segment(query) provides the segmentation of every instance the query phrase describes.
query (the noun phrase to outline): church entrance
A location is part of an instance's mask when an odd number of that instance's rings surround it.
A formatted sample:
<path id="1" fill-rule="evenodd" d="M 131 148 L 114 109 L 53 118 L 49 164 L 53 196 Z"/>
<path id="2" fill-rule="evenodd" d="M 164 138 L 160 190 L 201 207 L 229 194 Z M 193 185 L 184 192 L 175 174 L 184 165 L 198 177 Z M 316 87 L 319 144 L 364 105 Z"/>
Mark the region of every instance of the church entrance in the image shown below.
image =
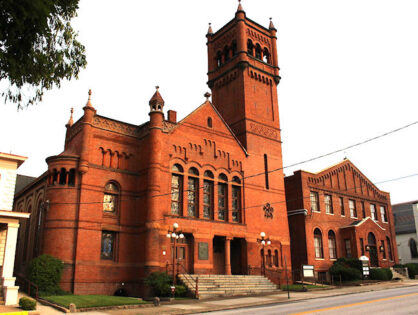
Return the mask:
<path id="1" fill-rule="evenodd" d="M 378 267 L 378 261 L 377 250 L 376 239 L 373 233 L 370 232 L 368 236 L 369 255 L 370 257 L 370 265 L 373 267 Z"/>
<path id="2" fill-rule="evenodd" d="M 216 235 L 213 239 L 213 270 L 214 274 L 225 274 L 225 237 L 217 236 Z"/>
<path id="3" fill-rule="evenodd" d="M 246 258 L 246 244 L 245 239 L 239 238 L 234 238 L 231 242 L 230 250 L 231 268 L 231 273 L 234 275 L 241 275 L 246 274 L 247 269 Z"/>
<path id="4" fill-rule="evenodd" d="M 184 273 L 193 274 L 193 259 L 194 255 L 193 250 L 194 246 L 193 245 L 194 240 L 192 234 L 185 234 L 185 237 L 182 239 L 177 239 L 176 250 L 176 258 L 178 265 L 179 270 L 177 271 L 180 273 Z M 173 254 L 173 249 L 172 252 Z"/>

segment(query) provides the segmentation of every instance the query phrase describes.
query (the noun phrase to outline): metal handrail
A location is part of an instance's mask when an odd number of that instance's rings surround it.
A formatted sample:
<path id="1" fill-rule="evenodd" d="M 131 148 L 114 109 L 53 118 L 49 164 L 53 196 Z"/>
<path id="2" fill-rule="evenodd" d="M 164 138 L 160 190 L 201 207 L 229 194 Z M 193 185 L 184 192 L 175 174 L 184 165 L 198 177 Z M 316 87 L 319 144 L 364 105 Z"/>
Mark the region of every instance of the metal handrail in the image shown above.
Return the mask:
<path id="1" fill-rule="evenodd" d="M 21 275 L 17 274 L 16 277 L 18 284 L 23 283 L 24 285 L 21 285 L 20 286 L 22 291 L 26 292 L 30 297 L 31 295 L 31 287 L 34 287 L 35 291 L 35 299 L 38 299 L 39 297 L 39 289 L 37 285 Z M 25 283 L 26 285 L 25 287 Z"/>
<path id="2" fill-rule="evenodd" d="M 183 265 L 178 262 L 177 263 L 177 272 L 184 276 L 188 281 L 189 279 L 189 283 L 191 283 L 195 290 L 195 297 L 197 298 L 199 297 L 198 284 L 199 279 L 197 276 L 195 280 L 189 273 L 188 273 Z M 183 272 L 180 272 L 180 268 L 178 267 L 181 267 Z M 193 284 L 194 282 L 194 286 Z"/>

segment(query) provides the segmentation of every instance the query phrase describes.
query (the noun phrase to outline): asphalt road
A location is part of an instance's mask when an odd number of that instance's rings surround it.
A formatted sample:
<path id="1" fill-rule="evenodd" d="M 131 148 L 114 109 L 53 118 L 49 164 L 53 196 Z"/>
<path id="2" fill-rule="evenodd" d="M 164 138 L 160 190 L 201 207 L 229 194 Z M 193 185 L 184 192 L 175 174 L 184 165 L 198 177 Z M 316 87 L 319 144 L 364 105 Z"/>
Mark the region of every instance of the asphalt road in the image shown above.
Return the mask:
<path id="1" fill-rule="evenodd" d="M 340 314 L 344 313 L 349 314 L 363 314 L 372 315 L 377 314 L 381 315 L 386 314 L 418 314 L 418 286 L 407 287 L 377 291 L 367 292 L 330 297 L 298 301 L 283 304 L 271 305 L 263 307 L 257 306 L 257 307 L 237 309 L 226 311 L 212 312 L 211 315 L 226 314 L 224 315 L 238 314 L 242 315 L 247 314 L 261 314 L 265 315 L 282 314 Z"/>

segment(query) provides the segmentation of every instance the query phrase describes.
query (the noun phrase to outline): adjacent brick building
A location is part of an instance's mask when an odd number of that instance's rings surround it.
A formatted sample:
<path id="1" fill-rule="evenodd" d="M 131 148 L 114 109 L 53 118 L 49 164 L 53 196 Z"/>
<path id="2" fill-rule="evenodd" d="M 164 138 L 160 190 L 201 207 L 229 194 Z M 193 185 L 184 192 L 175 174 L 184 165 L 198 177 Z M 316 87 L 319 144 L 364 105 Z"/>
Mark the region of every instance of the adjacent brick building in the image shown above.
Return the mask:
<path id="1" fill-rule="evenodd" d="M 370 266 L 389 267 L 398 262 L 394 224 L 389 193 L 380 190 L 358 169 L 347 159 L 318 173 L 312 173 L 300 170 L 285 178 L 286 199 L 291 240 L 292 265 L 296 277 L 303 264 L 313 265 L 320 278 L 325 278 L 329 268 L 337 258 L 367 256 L 370 260 Z"/>
<path id="2" fill-rule="evenodd" d="M 278 282 L 286 258 L 290 270 L 290 243 L 285 202 L 277 87 L 280 80 L 276 44 L 276 30 L 272 23 L 266 28 L 249 19 L 240 4 L 234 18 L 215 33 L 210 26 L 207 36 L 208 56 L 208 84 L 212 91 L 212 104 L 208 99 L 180 122 L 176 120 L 176 112 L 170 110 L 164 115 L 166 107 L 158 88 L 149 102 L 149 120 L 137 125 L 129 124 L 99 115 L 89 98 L 82 117 L 74 124 L 72 116 L 66 127 L 65 147 L 63 153 L 47 158 L 48 170 L 16 196 L 15 210 L 30 209 L 33 214 L 29 225 L 22 229 L 21 242 L 18 254 L 18 272 L 23 273 L 29 260 L 40 253 L 52 254 L 66 263 L 61 288 L 78 293 L 99 293 L 112 294 L 121 287 L 134 295 L 142 292 L 142 279 L 151 272 L 165 270 L 172 257 L 172 242 L 165 236 L 175 222 L 184 235 L 176 254 L 182 263 L 184 272 L 208 274 L 242 274 L 259 272 L 264 258 L 268 269 L 267 275 Z M 263 253 L 259 242 L 260 232 L 265 232 L 271 243 Z"/>

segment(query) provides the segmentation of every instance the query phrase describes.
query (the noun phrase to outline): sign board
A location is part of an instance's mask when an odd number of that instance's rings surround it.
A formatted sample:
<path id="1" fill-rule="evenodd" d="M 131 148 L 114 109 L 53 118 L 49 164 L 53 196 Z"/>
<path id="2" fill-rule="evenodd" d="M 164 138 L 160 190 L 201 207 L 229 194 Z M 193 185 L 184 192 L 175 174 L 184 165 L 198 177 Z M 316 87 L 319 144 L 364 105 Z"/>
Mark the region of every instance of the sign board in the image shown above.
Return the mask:
<path id="1" fill-rule="evenodd" d="M 370 270 L 368 266 L 363 266 L 362 270 L 363 268 L 363 274 L 364 276 L 368 276 L 370 272 Z"/>
<path id="2" fill-rule="evenodd" d="M 199 242 L 198 245 L 198 259 L 201 260 L 207 260 L 209 259 L 208 254 L 208 243 L 204 242 Z"/>
<path id="3" fill-rule="evenodd" d="M 302 265 L 303 273 L 303 277 L 306 278 L 314 277 L 314 266 L 312 265 Z"/>
<path id="4" fill-rule="evenodd" d="M 359 256 L 359 260 L 363 261 L 367 261 L 368 263 L 369 259 L 367 256 L 361 256 L 360 258 Z"/>

